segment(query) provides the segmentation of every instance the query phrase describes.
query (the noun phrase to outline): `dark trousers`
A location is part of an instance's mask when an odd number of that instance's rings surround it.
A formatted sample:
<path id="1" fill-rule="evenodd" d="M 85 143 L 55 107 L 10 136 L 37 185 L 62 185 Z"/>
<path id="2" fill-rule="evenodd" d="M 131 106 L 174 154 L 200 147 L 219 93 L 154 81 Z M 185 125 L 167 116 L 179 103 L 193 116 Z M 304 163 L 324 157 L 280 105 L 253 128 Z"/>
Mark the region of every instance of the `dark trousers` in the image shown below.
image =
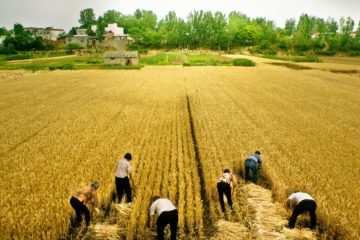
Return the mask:
<path id="1" fill-rule="evenodd" d="M 171 240 L 175 240 L 176 238 L 177 229 L 178 219 L 178 212 L 176 208 L 175 210 L 162 212 L 160 216 L 158 217 L 157 222 L 157 240 L 163 240 L 164 238 L 164 230 L 168 223 L 169 225 L 170 223 L 171 236 Z"/>
<path id="2" fill-rule="evenodd" d="M 87 227 L 90 223 L 90 212 L 86 206 L 76 198 L 75 197 L 71 197 L 70 202 L 71 206 L 73 207 L 76 212 L 77 222 L 78 224 L 82 222 L 82 214 L 85 214 L 85 219 Z"/>
<path id="3" fill-rule="evenodd" d="M 232 209 L 232 202 L 231 193 L 231 189 L 230 184 L 223 182 L 219 182 L 218 181 L 217 186 L 219 197 L 220 202 L 222 211 L 225 212 L 224 195 L 225 194 L 229 205 Z"/>
<path id="4" fill-rule="evenodd" d="M 310 215 L 310 219 L 311 223 L 310 228 L 315 228 L 316 224 L 316 213 L 315 215 L 316 208 L 317 206 L 315 201 L 313 200 L 303 200 L 297 205 L 295 207 L 289 220 L 289 228 L 294 228 L 298 216 L 304 212 L 308 211 Z"/>
<path id="5" fill-rule="evenodd" d="M 249 172 L 251 169 L 253 177 L 252 182 L 256 184 L 258 176 L 258 171 L 256 162 L 250 159 L 246 159 L 248 160 L 245 160 L 245 179 L 246 181 L 249 180 Z"/>
<path id="6" fill-rule="evenodd" d="M 124 191 L 125 191 L 126 195 L 126 198 L 128 203 L 132 201 L 131 198 L 131 191 L 130 182 L 128 177 L 122 178 L 115 177 L 116 190 L 117 192 L 118 200 L 119 204 L 121 202 Z"/>

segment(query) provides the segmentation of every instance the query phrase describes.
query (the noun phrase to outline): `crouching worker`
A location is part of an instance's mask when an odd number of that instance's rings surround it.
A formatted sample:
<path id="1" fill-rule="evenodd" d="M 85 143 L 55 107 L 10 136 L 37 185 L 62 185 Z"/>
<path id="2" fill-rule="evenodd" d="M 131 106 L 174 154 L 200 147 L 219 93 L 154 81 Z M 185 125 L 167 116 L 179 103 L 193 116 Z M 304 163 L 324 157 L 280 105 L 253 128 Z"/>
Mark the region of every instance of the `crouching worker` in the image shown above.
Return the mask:
<path id="1" fill-rule="evenodd" d="M 159 240 L 163 240 L 164 238 L 164 230 L 167 225 L 170 224 L 171 236 L 171 240 L 175 240 L 176 238 L 178 219 L 178 212 L 176 208 L 169 199 L 163 198 L 159 196 L 156 196 L 152 197 L 152 203 L 150 207 L 150 228 L 151 230 L 155 230 L 155 219 L 157 216 L 156 226 L 157 224 L 157 239 Z"/>
<path id="2" fill-rule="evenodd" d="M 82 221 L 82 214 L 86 215 L 85 216 L 85 220 L 87 228 L 88 227 L 90 223 L 91 218 L 90 216 L 90 212 L 86 205 L 89 202 L 96 207 L 98 202 L 97 192 L 96 192 L 99 187 L 99 183 L 95 181 L 88 187 L 86 187 L 77 192 L 74 196 L 71 197 L 70 202 L 71 206 L 72 206 L 76 213 L 76 220 L 74 228 L 75 227 L 81 226 L 80 225 Z"/>
<path id="3" fill-rule="evenodd" d="M 228 203 L 231 209 L 233 209 L 232 204 L 233 206 L 232 200 L 232 196 L 231 198 L 235 185 L 236 187 L 237 181 L 237 180 L 235 176 L 231 174 L 229 169 L 225 169 L 222 176 L 220 177 L 218 181 L 217 186 L 222 212 L 225 212 L 224 195 L 225 194 Z"/>
<path id="4" fill-rule="evenodd" d="M 261 168 L 262 164 L 261 154 L 260 151 L 255 151 L 255 153 L 248 156 L 245 161 L 245 181 L 248 181 L 249 179 L 249 171 L 251 170 L 253 176 L 252 181 L 255 185 L 257 182 L 258 176 L 258 172 Z"/>
<path id="5" fill-rule="evenodd" d="M 296 220 L 299 215 L 305 212 L 309 212 L 310 216 L 310 228 L 313 229 L 316 227 L 316 215 L 315 213 L 317 205 L 315 201 L 308 193 L 302 192 L 293 192 L 288 198 L 285 203 L 286 207 L 290 207 L 291 208 L 294 206 L 292 214 L 289 220 L 289 225 L 287 226 L 291 229 L 295 227 Z"/>

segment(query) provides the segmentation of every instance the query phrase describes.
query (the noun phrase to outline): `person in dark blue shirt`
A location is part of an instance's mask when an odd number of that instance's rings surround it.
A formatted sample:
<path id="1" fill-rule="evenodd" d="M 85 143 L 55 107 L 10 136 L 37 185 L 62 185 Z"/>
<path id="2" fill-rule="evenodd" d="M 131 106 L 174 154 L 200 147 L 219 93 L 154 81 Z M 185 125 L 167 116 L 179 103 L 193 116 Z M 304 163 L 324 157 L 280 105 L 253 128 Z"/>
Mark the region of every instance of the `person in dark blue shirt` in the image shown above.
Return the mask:
<path id="1" fill-rule="evenodd" d="M 245 161 L 245 181 L 248 181 L 249 179 L 249 171 L 251 170 L 253 176 L 252 181 L 255 185 L 257 183 L 258 175 L 258 170 L 260 170 L 262 165 L 262 162 L 261 155 L 260 151 L 255 151 L 255 153 L 248 156 Z"/>

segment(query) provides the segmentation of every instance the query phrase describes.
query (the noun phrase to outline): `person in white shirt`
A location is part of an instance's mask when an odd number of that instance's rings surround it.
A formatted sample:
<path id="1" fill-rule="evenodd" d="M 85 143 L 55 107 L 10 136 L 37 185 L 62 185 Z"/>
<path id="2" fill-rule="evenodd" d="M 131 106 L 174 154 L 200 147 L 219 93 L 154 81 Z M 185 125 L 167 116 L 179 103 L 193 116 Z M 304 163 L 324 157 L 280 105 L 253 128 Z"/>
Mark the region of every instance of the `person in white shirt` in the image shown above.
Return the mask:
<path id="1" fill-rule="evenodd" d="M 225 169 L 222 176 L 220 177 L 218 181 L 217 186 L 219 197 L 222 212 L 225 212 L 224 195 L 225 194 L 228 203 L 231 209 L 233 209 L 232 206 L 233 205 L 231 196 L 233 192 L 233 188 L 236 186 L 237 182 L 237 181 L 236 177 L 232 174 L 231 174 L 229 169 Z"/>
<path id="2" fill-rule="evenodd" d="M 132 158 L 131 154 L 130 153 L 126 153 L 124 157 L 124 159 L 120 160 L 117 161 L 115 167 L 115 181 L 117 194 L 118 198 L 118 202 L 121 203 L 122 197 L 125 190 L 126 196 L 126 200 L 128 204 L 132 201 L 131 196 L 131 190 L 129 176 L 132 169 L 132 168 L 129 162 Z"/>
<path id="3" fill-rule="evenodd" d="M 296 220 L 299 215 L 305 212 L 309 212 L 310 216 L 310 228 L 313 229 L 316 227 L 316 215 L 315 213 L 317 205 L 314 199 L 307 193 L 304 192 L 294 191 L 288 198 L 285 203 L 286 207 L 290 207 L 294 206 L 292 214 L 289 220 L 289 225 L 287 226 L 291 229 L 295 227 Z"/>
<path id="4" fill-rule="evenodd" d="M 176 238 L 177 227 L 178 221 L 178 212 L 176 208 L 169 199 L 165 198 L 161 198 L 160 196 L 153 196 L 151 201 L 152 203 L 150 207 L 150 228 L 151 230 L 155 230 L 155 221 L 157 216 L 156 226 L 157 224 L 157 239 L 159 240 L 163 240 L 164 238 L 164 230 L 167 225 L 170 224 L 171 236 L 171 240 L 175 240 Z"/>

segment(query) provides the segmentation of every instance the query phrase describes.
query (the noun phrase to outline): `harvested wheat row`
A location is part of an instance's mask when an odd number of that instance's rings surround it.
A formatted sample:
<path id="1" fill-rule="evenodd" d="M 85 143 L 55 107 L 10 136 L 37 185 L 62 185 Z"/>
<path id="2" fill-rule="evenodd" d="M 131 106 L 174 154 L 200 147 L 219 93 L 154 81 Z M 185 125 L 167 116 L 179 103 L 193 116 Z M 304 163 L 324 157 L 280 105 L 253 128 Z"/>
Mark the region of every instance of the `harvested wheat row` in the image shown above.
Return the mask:
<path id="1" fill-rule="evenodd" d="M 253 208 L 255 217 L 253 221 L 259 239 L 316 239 L 316 238 L 313 232 L 307 229 L 297 230 L 298 229 L 291 230 L 286 228 L 287 222 L 286 216 L 286 211 L 280 203 L 273 201 L 271 191 L 260 186 L 252 184 L 247 184 L 243 187 L 247 193 L 247 197 L 248 201 Z"/>
<path id="2" fill-rule="evenodd" d="M 243 225 L 241 223 L 231 222 L 224 220 L 218 220 L 220 221 L 216 222 L 215 226 L 218 230 L 218 232 L 210 239 L 213 240 L 234 240 L 249 239 L 249 230 Z"/>

